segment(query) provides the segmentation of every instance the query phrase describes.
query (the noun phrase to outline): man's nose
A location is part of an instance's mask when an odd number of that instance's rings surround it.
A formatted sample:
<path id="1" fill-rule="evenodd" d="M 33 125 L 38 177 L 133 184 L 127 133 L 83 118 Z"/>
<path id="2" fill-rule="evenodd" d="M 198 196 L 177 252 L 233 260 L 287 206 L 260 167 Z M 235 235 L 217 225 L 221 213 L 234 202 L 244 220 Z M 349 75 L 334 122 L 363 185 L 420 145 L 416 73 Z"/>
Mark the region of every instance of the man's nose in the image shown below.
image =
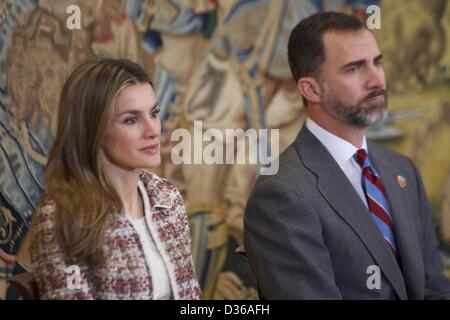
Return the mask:
<path id="1" fill-rule="evenodd" d="M 368 89 L 384 88 L 385 86 L 385 77 L 383 68 L 380 66 L 373 66 L 367 69 L 370 71 L 368 71 L 367 84 Z"/>

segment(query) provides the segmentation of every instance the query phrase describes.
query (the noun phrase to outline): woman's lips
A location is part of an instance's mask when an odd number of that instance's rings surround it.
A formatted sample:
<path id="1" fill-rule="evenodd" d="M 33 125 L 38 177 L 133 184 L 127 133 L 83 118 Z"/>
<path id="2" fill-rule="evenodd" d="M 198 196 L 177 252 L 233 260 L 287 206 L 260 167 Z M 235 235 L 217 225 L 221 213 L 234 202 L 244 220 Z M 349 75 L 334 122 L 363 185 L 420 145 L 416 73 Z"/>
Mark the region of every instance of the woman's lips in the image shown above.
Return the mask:
<path id="1" fill-rule="evenodd" d="M 143 152 L 147 154 L 156 154 L 158 152 L 159 148 L 159 143 L 154 143 L 156 144 L 152 144 L 140 149 Z"/>

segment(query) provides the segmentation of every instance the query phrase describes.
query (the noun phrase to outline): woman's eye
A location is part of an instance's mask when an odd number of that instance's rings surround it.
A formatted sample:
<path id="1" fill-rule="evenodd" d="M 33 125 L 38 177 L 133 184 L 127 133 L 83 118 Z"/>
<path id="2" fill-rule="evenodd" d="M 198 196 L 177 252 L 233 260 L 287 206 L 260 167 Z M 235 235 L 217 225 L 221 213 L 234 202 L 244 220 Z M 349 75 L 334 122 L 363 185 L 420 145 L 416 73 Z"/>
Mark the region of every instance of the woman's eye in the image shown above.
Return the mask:
<path id="1" fill-rule="evenodd" d="M 132 117 L 125 119 L 124 123 L 128 125 L 135 124 L 137 122 L 137 118 L 135 117 Z"/>
<path id="2" fill-rule="evenodd" d="M 158 117 L 160 111 L 160 107 L 157 107 L 157 108 L 153 110 L 151 114 L 152 118 L 154 118 Z"/>

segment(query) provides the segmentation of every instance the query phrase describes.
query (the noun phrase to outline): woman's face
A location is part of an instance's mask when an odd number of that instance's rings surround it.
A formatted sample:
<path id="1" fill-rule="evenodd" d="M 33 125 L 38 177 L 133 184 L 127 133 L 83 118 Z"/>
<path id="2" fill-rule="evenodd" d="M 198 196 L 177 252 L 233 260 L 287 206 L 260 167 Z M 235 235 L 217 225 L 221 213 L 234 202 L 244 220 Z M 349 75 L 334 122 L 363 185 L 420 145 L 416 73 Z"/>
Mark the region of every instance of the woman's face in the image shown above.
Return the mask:
<path id="1" fill-rule="evenodd" d="M 111 122 L 102 141 L 102 149 L 109 164 L 130 171 L 142 168 L 153 168 L 158 166 L 161 162 L 160 151 L 160 139 L 161 125 L 159 117 L 159 106 L 153 89 L 149 83 L 143 83 L 129 86 L 122 90 L 116 100 L 116 105 Z"/>

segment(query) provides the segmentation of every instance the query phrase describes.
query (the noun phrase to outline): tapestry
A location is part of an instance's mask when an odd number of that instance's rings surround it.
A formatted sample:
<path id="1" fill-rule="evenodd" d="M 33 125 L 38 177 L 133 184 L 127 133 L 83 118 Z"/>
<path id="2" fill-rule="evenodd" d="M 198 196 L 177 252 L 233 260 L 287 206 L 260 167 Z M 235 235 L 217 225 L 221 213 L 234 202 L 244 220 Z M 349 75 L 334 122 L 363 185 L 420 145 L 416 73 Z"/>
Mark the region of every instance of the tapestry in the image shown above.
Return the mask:
<path id="1" fill-rule="evenodd" d="M 225 135 L 226 129 L 279 129 L 279 152 L 293 142 L 305 119 L 305 111 L 287 63 L 287 44 L 290 32 L 300 20 L 320 10 L 330 10 L 351 13 L 366 19 L 369 4 L 381 7 L 381 29 L 373 30 L 383 54 L 389 94 L 389 116 L 368 131 L 368 137 L 409 157 L 415 162 L 422 174 L 439 236 L 441 252 L 450 277 L 450 126 L 450 5 L 447 0 L 380 0 L 126 0 L 0 0 L 0 299 L 15 298 L 15 293 L 8 290 L 6 279 L 12 275 L 29 269 L 27 233 L 37 201 L 44 190 L 43 173 L 56 131 L 57 105 L 62 86 L 70 71 L 82 62 L 95 57 L 128 58 L 143 65 L 151 75 L 161 109 L 162 133 L 162 164 L 154 172 L 175 183 L 183 195 L 190 220 L 194 260 L 204 299 L 258 299 L 257 286 L 245 258 L 235 252 L 243 243 L 243 217 L 247 199 L 260 170 L 257 164 L 176 164 L 170 159 L 174 143 L 171 138 L 173 131 L 182 128 L 194 134 L 200 124 L 202 130 L 214 129 Z M 79 9 L 81 24 L 79 28 L 69 28 L 68 20 L 72 16 L 71 5 Z M 215 141 L 226 147 L 236 141 Z M 254 156 L 247 149 L 242 156 L 250 158 Z"/>

